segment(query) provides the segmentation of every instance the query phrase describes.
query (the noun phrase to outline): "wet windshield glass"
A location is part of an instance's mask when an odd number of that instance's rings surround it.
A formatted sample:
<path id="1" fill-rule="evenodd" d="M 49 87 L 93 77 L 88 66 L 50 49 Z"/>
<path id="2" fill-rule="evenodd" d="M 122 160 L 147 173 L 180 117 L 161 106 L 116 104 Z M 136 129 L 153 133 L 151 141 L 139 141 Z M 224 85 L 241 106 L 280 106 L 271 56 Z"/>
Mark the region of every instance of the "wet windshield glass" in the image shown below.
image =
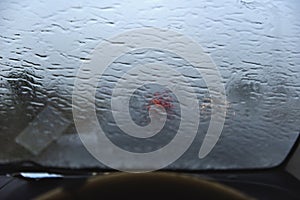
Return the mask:
<path id="1" fill-rule="evenodd" d="M 75 126 L 72 99 L 76 79 L 85 79 L 77 76 L 82 65 L 89 65 L 96 57 L 95 50 L 102 42 L 117 46 L 124 43 L 111 39 L 127 31 L 143 30 L 129 37 L 133 42 L 137 37 L 144 39 L 143 44 L 149 42 L 148 37 L 161 44 L 161 48 L 138 48 L 122 53 L 114 59 L 99 77 L 95 91 L 95 112 L 100 126 L 112 143 L 127 151 L 138 153 L 152 152 L 161 149 L 176 137 L 176 133 L 180 130 L 185 134 L 196 134 L 192 144 L 181 157 L 166 167 L 178 169 L 221 169 L 262 168 L 275 166 L 282 162 L 289 152 L 297 137 L 300 129 L 300 56 L 299 39 L 300 31 L 299 14 L 300 4 L 297 0 L 283 1 L 224 0 L 220 1 L 166 1 L 162 0 L 136 1 L 104 1 L 100 3 L 93 1 L 42 1 L 34 0 L 16 1 L 2 0 L 0 6 L 0 163 L 4 164 L 25 160 L 30 160 L 45 166 L 73 168 L 100 167 L 107 168 L 106 164 L 98 161 L 80 138 L 77 131 L 86 125 Z M 209 69 L 201 71 L 201 62 L 199 70 L 190 62 L 195 56 L 190 59 L 180 55 L 189 56 L 197 51 L 180 51 L 181 46 L 186 45 L 181 38 L 187 38 L 199 45 L 206 61 L 216 68 L 220 74 L 220 82 L 226 94 L 226 100 L 219 98 L 213 98 L 214 93 Z M 211 125 L 212 135 L 219 131 L 211 124 L 213 104 L 217 113 L 226 110 L 226 116 L 220 137 L 216 139 L 216 144 L 202 159 L 198 156 L 201 146 L 211 138 L 204 139 Z M 119 81 L 127 79 L 138 80 L 143 84 L 133 90 L 128 102 L 124 102 L 115 91 Z M 165 121 L 156 135 L 146 138 L 148 124 L 156 123 L 161 126 L 161 118 Z M 175 89 L 162 84 L 158 78 L 175 82 L 184 97 L 176 95 Z M 134 127 L 138 127 L 135 136 L 125 132 L 134 128 L 129 128 L 126 119 L 134 123 Z M 101 49 L 99 55 L 106 55 L 99 63 L 109 57 L 110 50 Z M 180 82 L 181 75 L 189 83 L 190 89 L 184 89 L 185 82 Z M 138 66 L 147 66 L 139 72 L 131 71 Z M 93 132 L 90 124 L 85 134 Z M 189 102 L 193 97 L 198 107 L 193 107 L 195 102 Z M 119 118 L 127 110 L 130 114 Z M 166 65 L 174 70 L 163 70 Z M 144 73 L 144 78 L 139 79 L 139 73 Z M 115 121 L 124 121 L 123 126 Z M 107 150 L 114 156 L 114 150 Z M 163 111 L 164 115 L 154 113 Z M 93 72 L 87 71 L 89 77 Z M 87 110 L 78 107 L 79 111 Z M 158 72 L 148 77 L 154 71 Z M 116 101 L 112 100 L 114 93 Z M 197 127 L 194 133 L 192 127 Z M 119 166 L 124 164 L 121 160 Z M 218 110 L 218 105 L 223 108 Z"/>

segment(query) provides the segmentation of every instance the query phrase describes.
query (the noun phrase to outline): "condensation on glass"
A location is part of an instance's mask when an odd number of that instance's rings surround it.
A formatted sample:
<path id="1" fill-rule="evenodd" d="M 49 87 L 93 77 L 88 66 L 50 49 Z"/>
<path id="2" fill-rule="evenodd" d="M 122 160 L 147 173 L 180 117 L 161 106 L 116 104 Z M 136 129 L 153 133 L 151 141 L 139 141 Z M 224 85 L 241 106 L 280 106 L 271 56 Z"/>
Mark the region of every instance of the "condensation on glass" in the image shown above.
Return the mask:
<path id="1" fill-rule="evenodd" d="M 127 30 L 143 27 L 154 27 L 171 30 L 181 33 L 199 43 L 219 68 L 226 90 L 228 111 L 222 136 L 211 153 L 203 159 L 198 158 L 199 148 L 209 125 L 211 99 L 204 81 L 185 60 L 169 52 L 148 49 L 131 52 L 120 57 L 106 70 L 104 78 L 99 83 L 96 95 L 96 110 L 99 121 L 112 141 L 126 150 L 137 152 L 149 152 L 165 145 L 173 138 L 180 121 L 179 102 L 172 92 L 156 84 L 144 85 L 135 92 L 130 102 L 129 108 L 132 119 L 141 127 L 149 123 L 148 106 L 154 102 L 165 103 L 168 115 L 166 125 L 158 137 L 143 140 L 125 137 L 115 125 L 110 109 L 110 96 L 113 88 L 123 71 L 129 69 L 137 63 L 165 62 L 177 69 L 189 79 L 198 96 L 201 117 L 198 134 L 191 148 L 177 161 L 168 167 L 176 169 L 223 169 L 262 168 L 276 166 L 284 160 L 297 138 L 300 128 L 300 54 L 299 41 L 300 29 L 299 14 L 300 4 L 297 0 L 283 1 L 266 0 L 262 1 L 242 0 L 200 1 L 195 0 L 172 2 L 161 0 L 133 1 L 104 1 L 100 3 L 81 1 L 16 1 L 2 0 L 0 5 L 0 163 L 7 163 L 19 161 L 32 161 L 46 166 L 79 168 L 84 167 L 105 167 L 90 155 L 81 143 L 74 126 L 72 114 L 72 92 L 76 73 L 82 62 L 88 62 L 91 51 L 101 42 Z"/>

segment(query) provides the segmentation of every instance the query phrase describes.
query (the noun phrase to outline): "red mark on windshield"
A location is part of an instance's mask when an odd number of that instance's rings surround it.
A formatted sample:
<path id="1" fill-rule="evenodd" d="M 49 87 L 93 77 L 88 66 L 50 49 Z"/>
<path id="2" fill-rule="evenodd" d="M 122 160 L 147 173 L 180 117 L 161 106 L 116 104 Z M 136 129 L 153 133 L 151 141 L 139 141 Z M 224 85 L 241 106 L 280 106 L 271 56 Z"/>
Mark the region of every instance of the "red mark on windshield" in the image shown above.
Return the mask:
<path id="1" fill-rule="evenodd" d="M 161 93 L 157 92 L 155 93 L 154 93 L 153 97 L 149 102 L 147 106 L 148 111 L 149 110 L 152 104 L 153 105 L 158 105 L 162 106 L 167 110 L 169 110 L 173 108 L 174 107 L 172 103 L 172 98 L 166 93 Z"/>

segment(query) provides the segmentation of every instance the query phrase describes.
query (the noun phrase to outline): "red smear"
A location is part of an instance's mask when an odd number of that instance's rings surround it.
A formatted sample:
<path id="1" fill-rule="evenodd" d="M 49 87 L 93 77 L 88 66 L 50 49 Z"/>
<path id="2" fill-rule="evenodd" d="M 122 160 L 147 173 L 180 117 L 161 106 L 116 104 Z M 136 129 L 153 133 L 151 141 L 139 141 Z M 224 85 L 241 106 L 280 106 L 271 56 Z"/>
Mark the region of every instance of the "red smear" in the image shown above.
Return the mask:
<path id="1" fill-rule="evenodd" d="M 148 111 L 149 110 L 151 105 L 158 105 L 162 106 L 167 110 L 168 110 L 174 107 L 172 103 L 171 104 L 172 100 L 169 96 L 165 95 L 167 94 L 162 94 L 158 92 L 156 92 L 155 94 L 154 92 L 154 97 L 150 100 L 147 106 Z"/>

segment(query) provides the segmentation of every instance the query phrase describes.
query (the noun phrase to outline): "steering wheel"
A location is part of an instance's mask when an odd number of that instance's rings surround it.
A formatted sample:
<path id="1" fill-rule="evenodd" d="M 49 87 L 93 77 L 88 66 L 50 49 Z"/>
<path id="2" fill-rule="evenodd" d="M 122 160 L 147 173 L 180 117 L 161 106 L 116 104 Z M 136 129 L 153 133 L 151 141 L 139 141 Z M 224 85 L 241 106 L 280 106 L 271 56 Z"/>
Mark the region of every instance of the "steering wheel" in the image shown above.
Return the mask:
<path id="1" fill-rule="evenodd" d="M 252 199 L 235 190 L 221 184 L 211 181 L 204 180 L 200 178 L 173 173 L 152 172 L 154 173 L 133 174 L 131 173 L 116 173 L 108 175 L 103 175 L 91 178 L 77 188 L 69 189 L 58 188 L 46 193 L 36 199 L 41 200 L 52 200 L 75 199 L 81 200 L 82 199 L 149 199 L 153 200 L 165 198 L 166 199 L 189 199 L 222 200 L 247 200 Z"/>

